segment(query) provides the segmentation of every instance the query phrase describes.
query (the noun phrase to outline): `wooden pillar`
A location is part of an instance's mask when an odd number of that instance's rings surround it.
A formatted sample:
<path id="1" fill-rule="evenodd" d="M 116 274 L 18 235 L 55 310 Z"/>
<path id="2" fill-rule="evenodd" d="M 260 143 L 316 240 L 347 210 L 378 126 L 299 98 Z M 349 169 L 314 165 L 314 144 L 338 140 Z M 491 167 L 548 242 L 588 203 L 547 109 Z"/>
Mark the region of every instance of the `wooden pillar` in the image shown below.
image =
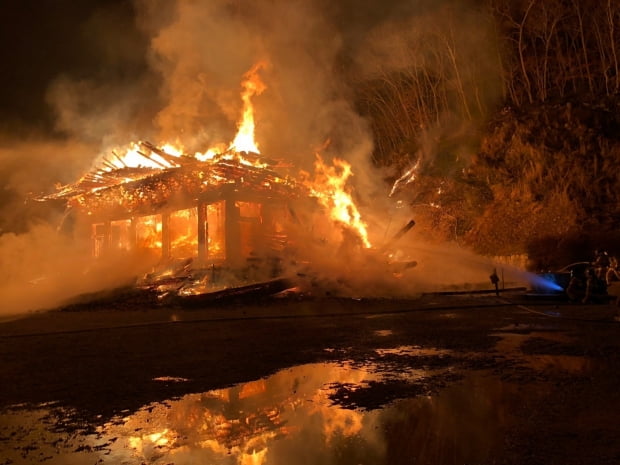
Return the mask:
<path id="1" fill-rule="evenodd" d="M 103 221 L 105 222 L 91 224 L 91 233 L 92 257 L 97 258 L 103 256 L 109 251 L 111 239 L 111 221 Z"/>
<path id="2" fill-rule="evenodd" d="M 135 217 L 132 217 L 130 221 L 129 229 L 128 234 L 129 249 L 133 251 L 135 251 L 137 247 L 137 221 Z"/>
<path id="3" fill-rule="evenodd" d="M 97 244 L 98 244 L 97 224 L 91 224 L 90 227 L 91 227 L 90 231 L 91 235 L 90 234 L 91 242 L 91 257 L 96 258 L 98 254 Z"/>
<path id="4" fill-rule="evenodd" d="M 170 213 L 162 213 L 162 260 L 167 260 L 171 258 L 171 246 L 170 223 Z"/>
<path id="5" fill-rule="evenodd" d="M 111 221 L 109 220 L 104 222 L 104 228 L 103 249 L 103 254 L 107 254 L 110 252 L 111 248 L 111 232 L 112 230 L 111 225 Z"/>
<path id="6" fill-rule="evenodd" d="M 208 258 L 208 234 L 209 236 L 208 227 L 207 204 L 200 202 L 197 206 L 197 218 L 198 226 L 197 224 L 198 259 L 198 263 L 205 264 Z"/>
<path id="7" fill-rule="evenodd" d="M 241 243 L 239 222 L 240 216 L 239 208 L 234 200 L 230 198 L 225 200 L 225 244 L 226 262 L 231 266 L 239 266 L 241 263 L 241 253 L 240 249 Z"/>
<path id="8" fill-rule="evenodd" d="M 260 231 L 263 249 L 267 251 L 271 250 L 274 246 L 275 233 L 274 222 L 274 207 L 272 203 L 264 202 L 261 209 L 260 226 Z"/>

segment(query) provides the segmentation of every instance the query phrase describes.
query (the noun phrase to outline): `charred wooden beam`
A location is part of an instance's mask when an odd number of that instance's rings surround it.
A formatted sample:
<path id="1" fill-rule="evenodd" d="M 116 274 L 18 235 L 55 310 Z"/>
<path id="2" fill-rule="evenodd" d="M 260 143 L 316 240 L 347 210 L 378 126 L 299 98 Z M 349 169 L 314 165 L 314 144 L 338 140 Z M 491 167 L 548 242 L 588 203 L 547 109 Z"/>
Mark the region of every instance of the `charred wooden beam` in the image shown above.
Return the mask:
<path id="1" fill-rule="evenodd" d="M 143 140 L 140 144 L 166 161 L 174 166 L 192 164 L 198 161 L 195 158 L 182 155 L 178 156 L 172 155 L 157 147 L 151 143 Z"/>
<path id="2" fill-rule="evenodd" d="M 412 219 L 395 234 L 387 243 L 382 246 L 380 250 L 384 251 L 391 246 L 396 242 L 410 230 L 412 229 L 416 222 Z"/>
<path id="3" fill-rule="evenodd" d="M 171 243 L 170 220 L 170 213 L 162 213 L 162 259 L 166 260 L 170 259 L 171 255 Z"/>
<path id="4" fill-rule="evenodd" d="M 217 301 L 239 300 L 247 302 L 253 302 L 258 298 L 264 298 L 281 292 L 294 286 L 293 282 L 285 278 L 279 278 L 273 280 L 254 284 L 211 292 L 207 292 L 203 294 L 179 296 L 175 298 L 174 302 L 186 306 L 203 305 L 210 302 Z"/>
<path id="5" fill-rule="evenodd" d="M 145 158 L 159 166 L 163 169 L 166 169 L 170 167 L 168 166 L 167 166 L 160 162 L 154 159 L 150 156 L 140 151 L 135 151 L 139 154 Z"/>
<path id="6" fill-rule="evenodd" d="M 110 162 L 109 161 L 104 159 L 102 162 L 103 165 L 111 169 L 111 170 L 115 170 L 119 168 L 118 167 L 114 165 Z"/>
<path id="7" fill-rule="evenodd" d="M 208 257 L 208 235 L 207 208 L 207 204 L 203 202 L 200 202 L 197 207 L 197 218 L 198 226 L 197 224 L 198 257 L 198 263 L 205 263 Z"/>
<path id="8" fill-rule="evenodd" d="M 239 265 L 241 261 L 241 239 L 240 222 L 239 224 L 240 215 L 239 208 L 233 198 L 228 198 L 225 202 L 225 246 L 226 260 L 230 265 L 235 266 Z"/>
<path id="9" fill-rule="evenodd" d="M 114 151 L 112 151 L 112 155 L 123 165 L 121 166 L 126 168 L 127 166 L 122 158 Z"/>

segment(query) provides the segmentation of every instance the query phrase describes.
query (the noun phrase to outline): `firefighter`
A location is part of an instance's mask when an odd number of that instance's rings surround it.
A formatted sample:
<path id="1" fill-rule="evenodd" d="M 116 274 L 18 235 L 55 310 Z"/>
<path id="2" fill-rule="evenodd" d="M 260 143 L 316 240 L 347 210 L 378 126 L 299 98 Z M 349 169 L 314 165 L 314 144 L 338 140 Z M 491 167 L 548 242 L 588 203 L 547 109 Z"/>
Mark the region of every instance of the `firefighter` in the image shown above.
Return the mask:
<path id="1" fill-rule="evenodd" d="M 500 279 L 497 273 L 496 269 L 494 269 L 492 274 L 489 277 L 492 284 L 494 285 L 496 294 L 498 296 L 500 295 L 499 290 L 499 285 Z"/>
<path id="2" fill-rule="evenodd" d="M 605 279 L 599 279 L 596 270 L 593 268 L 589 268 L 586 273 L 585 286 L 585 294 L 582 303 L 600 303 L 607 300 L 607 285 Z"/>
<path id="3" fill-rule="evenodd" d="M 585 294 L 581 302 L 584 304 L 591 302 L 593 295 L 597 290 L 597 277 L 595 269 L 589 268 L 586 272 L 586 283 Z"/>
<path id="4" fill-rule="evenodd" d="M 571 278 L 568 285 L 566 289 L 566 293 L 568 297 L 571 302 L 576 302 L 580 300 L 584 294 L 584 280 L 579 276 L 578 276 L 573 272 L 571 272 Z"/>
<path id="5" fill-rule="evenodd" d="M 594 262 L 592 264 L 594 268 L 597 279 L 604 280 L 608 268 L 610 264 L 610 260 L 609 256 L 607 252 L 599 249 L 598 248 L 595 252 Z"/>
<path id="6" fill-rule="evenodd" d="M 571 302 L 592 303 L 600 299 L 600 297 L 606 293 L 604 281 L 598 279 L 594 268 L 590 267 L 585 270 L 584 274 L 577 273 L 574 269 L 571 274 L 571 278 L 566 290 L 566 294 Z"/>

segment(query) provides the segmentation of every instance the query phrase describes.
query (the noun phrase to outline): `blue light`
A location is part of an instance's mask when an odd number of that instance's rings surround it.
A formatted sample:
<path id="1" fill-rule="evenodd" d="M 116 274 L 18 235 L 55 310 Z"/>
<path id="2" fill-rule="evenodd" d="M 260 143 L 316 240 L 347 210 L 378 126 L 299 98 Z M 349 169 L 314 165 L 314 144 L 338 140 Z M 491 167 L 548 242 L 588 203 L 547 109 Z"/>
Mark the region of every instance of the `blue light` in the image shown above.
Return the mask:
<path id="1" fill-rule="evenodd" d="M 530 278 L 531 283 L 534 287 L 543 288 L 550 291 L 563 291 L 564 289 L 559 285 L 555 282 L 551 280 L 541 276 L 535 275 L 531 275 Z"/>

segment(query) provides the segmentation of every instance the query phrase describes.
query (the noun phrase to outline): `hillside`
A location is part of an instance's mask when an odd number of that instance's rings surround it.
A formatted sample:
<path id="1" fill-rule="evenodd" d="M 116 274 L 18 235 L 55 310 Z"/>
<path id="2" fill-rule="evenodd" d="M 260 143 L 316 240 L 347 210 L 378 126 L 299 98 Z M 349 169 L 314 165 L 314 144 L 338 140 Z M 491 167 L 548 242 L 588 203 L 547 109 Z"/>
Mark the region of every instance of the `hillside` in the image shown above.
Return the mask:
<path id="1" fill-rule="evenodd" d="M 477 179 L 486 181 L 493 195 L 467 236 L 468 242 L 483 252 L 496 251 L 507 254 L 525 252 L 535 255 L 545 264 L 556 254 L 565 260 L 589 258 L 582 255 L 599 247 L 620 253 L 617 230 L 620 225 L 620 200 L 617 188 L 620 174 L 620 120 L 618 116 L 619 99 L 608 98 L 595 103 L 574 102 L 534 105 L 524 109 L 502 111 L 489 126 L 483 137 L 479 153 L 469 169 Z"/>
<path id="2" fill-rule="evenodd" d="M 599 246 L 620 255 L 620 200 L 617 190 L 620 179 L 620 4 L 582 0 L 548 2 L 488 0 L 464 16 L 458 5 L 442 9 L 442 29 L 421 20 L 413 26 L 420 41 L 405 45 L 415 60 L 396 71 L 384 68 L 379 78 L 369 80 L 360 87 L 360 111 L 370 120 L 376 141 L 375 164 L 385 169 L 387 183 L 400 183 L 396 198 L 410 207 L 427 237 L 440 241 L 455 241 L 488 255 L 529 254 L 532 268 L 546 268 L 588 258 Z M 419 44 L 430 44 L 428 50 Z"/>

